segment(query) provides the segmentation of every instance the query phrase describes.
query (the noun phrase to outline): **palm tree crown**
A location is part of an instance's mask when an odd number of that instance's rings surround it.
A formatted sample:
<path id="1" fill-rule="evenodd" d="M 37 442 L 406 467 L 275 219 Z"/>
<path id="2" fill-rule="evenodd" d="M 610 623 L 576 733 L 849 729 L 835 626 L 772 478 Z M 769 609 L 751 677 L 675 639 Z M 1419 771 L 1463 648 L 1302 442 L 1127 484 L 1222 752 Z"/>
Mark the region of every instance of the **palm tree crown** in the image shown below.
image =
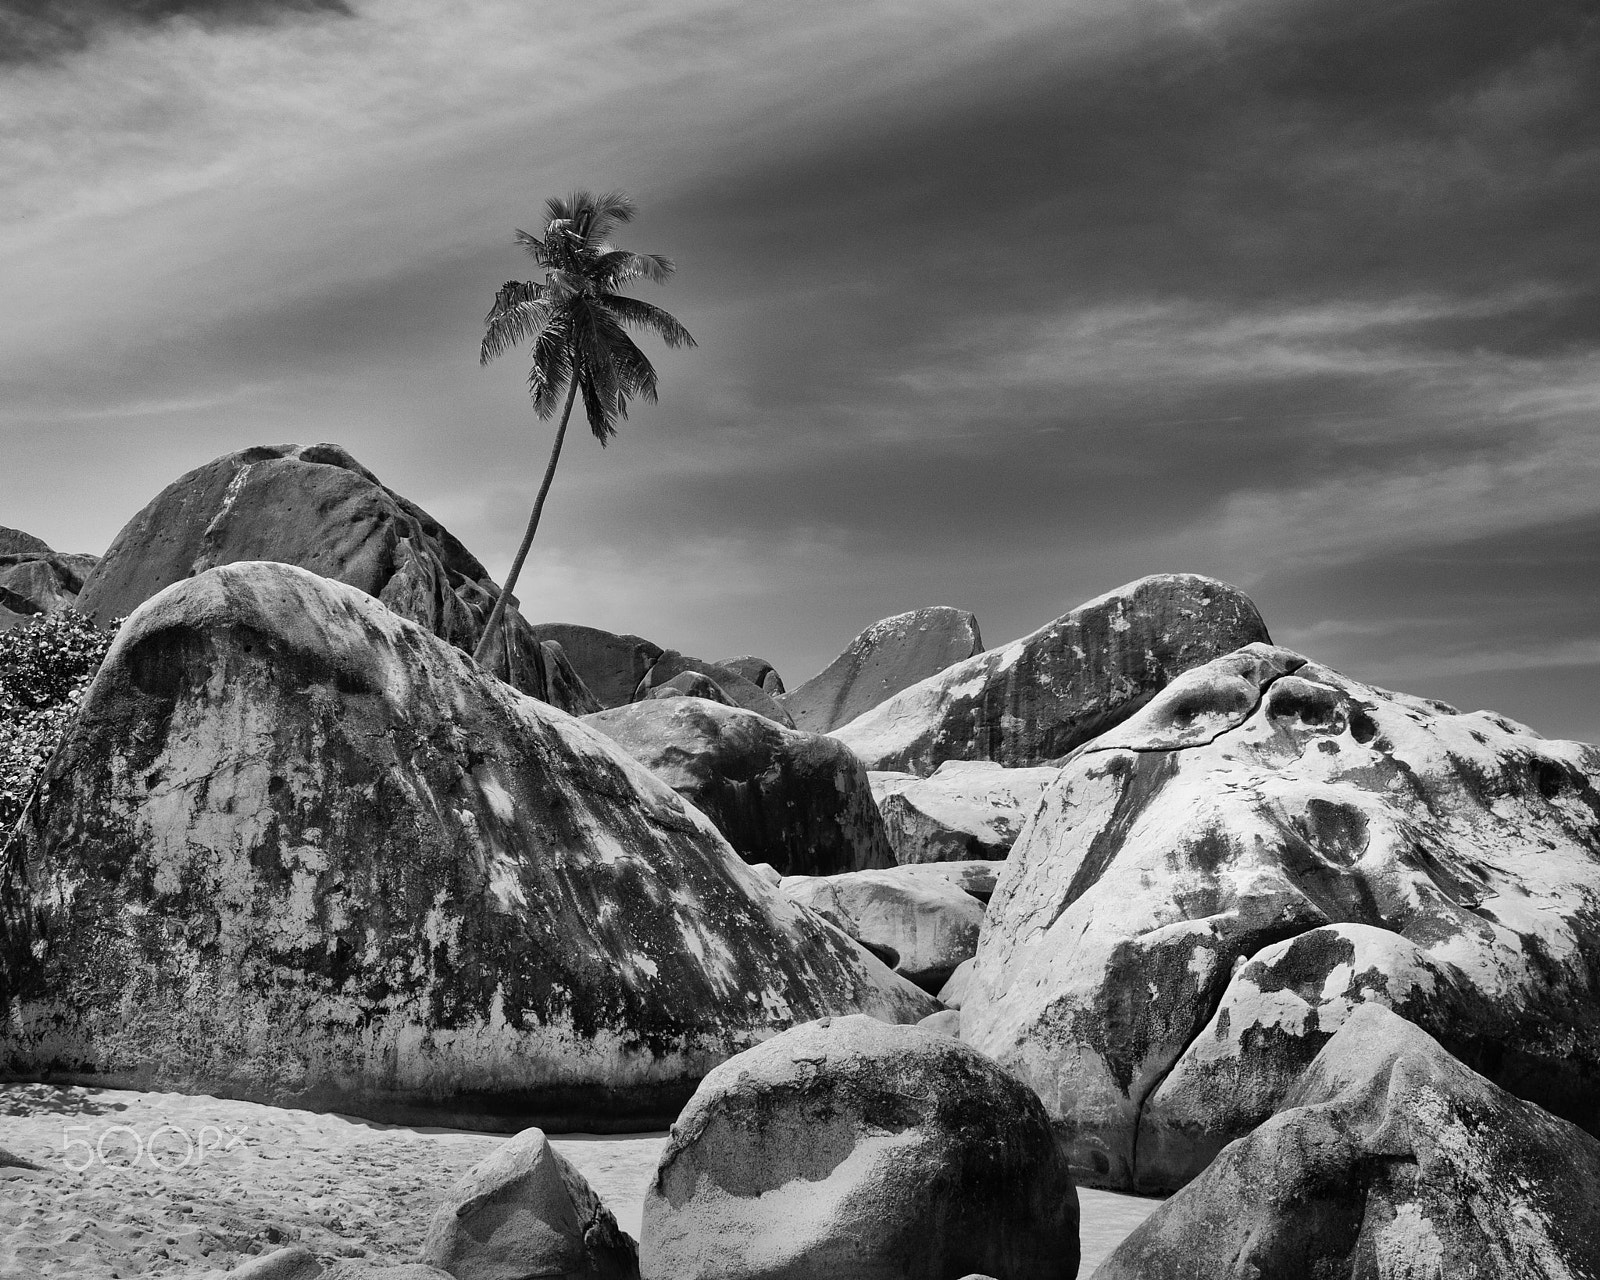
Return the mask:
<path id="1" fill-rule="evenodd" d="M 603 446 L 614 435 L 632 397 L 657 398 L 657 371 L 625 331 L 629 327 L 651 329 L 671 347 L 695 347 L 689 332 L 667 311 L 617 291 L 640 277 L 664 283 L 675 270 L 668 258 L 616 248 L 607 239 L 617 226 L 632 220 L 637 206 L 620 191 L 598 195 L 580 191 L 547 201 L 547 220 L 542 239 L 518 229 L 515 237 L 545 270 L 544 281 L 511 281 L 500 287 L 488 316 L 480 353 L 481 364 L 531 340 L 531 364 L 528 382 L 537 415 L 550 418 L 565 395 L 565 405 L 544 476 L 519 551 L 475 649 L 474 658 L 483 664 L 490 654 L 506 608 L 535 533 L 556 466 L 576 396 L 581 392 L 590 429 Z"/>
<path id="2" fill-rule="evenodd" d="M 515 237 L 546 271 L 543 282 L 509 281 L 498 292 L 488 317 L 480 357 L 483 364 L 531 339 L 532 351 L 529 386 L 538 416 L 549 418 L 575 379 L 593 435 L 604 445 L 615 433 L 616 420 L 626 418 L 628 399 L 638 395 L 653 402 L 657 397 L 657 374 L 649 360 L 624 330 L 629 326 L 652 330 L 671 347 L 694 347 L 695 342 L 683 325 L 663 309 L 616 291 L 640 277 L 664 283 L 674 271 L 673 263 L 659 255 L 632 252 L 607 243 L 607 236 L 637 213 L 633 201 L 618 191 L 595 196 L 582 191 L 547 201 L 548 218 L 542 239 L 519 229 Z"/>

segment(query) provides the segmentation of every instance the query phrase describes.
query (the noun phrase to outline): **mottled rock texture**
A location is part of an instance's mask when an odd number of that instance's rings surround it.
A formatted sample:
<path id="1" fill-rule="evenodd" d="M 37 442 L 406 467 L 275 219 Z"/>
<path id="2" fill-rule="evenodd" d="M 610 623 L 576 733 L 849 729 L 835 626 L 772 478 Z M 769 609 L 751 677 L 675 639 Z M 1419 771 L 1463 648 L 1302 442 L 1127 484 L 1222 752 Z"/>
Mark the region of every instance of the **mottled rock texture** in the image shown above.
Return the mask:
<path id="1" fill-rule="evenodd" d="M 283 564 L 245 563 L 209 570 L 147 601 L 124 626 L 4 855 L 1 1069 L 12 1076 L 201 1092 L 389 1117 L 447 1116 L 459 1126 L 615 1130 L 664 1124 L 709 1067 L 780 1027 L 831 1013 L 864 1012 L 913 1022 L 937 1006 L 749 870 L 705 818 L 598 732 L 484 674 L 468 657 L 355 589 Z"/>
<path id="2" fill-rule="evenodd" d="M 481 564 L 446 530 L 420 508 L 381 484 L 372 473 L 335 444 L 262 446 L 227 455 L 182 476 L 163 491 L 124 527 L 85 584 L 77 605 L 102 625 L 129 612 L 164 588 L 215 566 L 247 561 L 275 561 L 292 564 L 359 589 L 435 635 L 471 653 L 500 591 Z M 558 651 L 542 645 L 519 615 L 509 611 L 499 642 L 487 659 L 490 669 L 519 689 L 578 715 L 600 707 Z"/>
<path id="3" fill-rule="evenodd" d="M 52 613 L 74 605 L 86 579 L 97 563 L 97 556 L 56 552 L 40 539 L 21 531 L 0 526 L 0 616 L 0 631 L 38 614 Z"/>
<path id="4" fill-rule="evenodd" d="M 1002 648 L 979 653 L 913 685 L 831 732 L 858 754 L 870 770 L 909 772 L 925 776 L 946 760 L 988 760 L 1014 769 L 1052 763 L 1133 713 L 1177 675 L 1269 635 L 1254 604 L 1237 589 L 1210 578 L 1179 574 L 1147 577 L 1084 604 L 1058 620 Z"/>
<path id="5" fill-rule="evenodd" d="M 895 865 L 862 764 L 832 737 L 789 730 L 756 713 L 693 696 L 652 699 L 589 715 L 584 722 L 608 737 L 712 820 L 734 849 L 749 863 L 769 863 L 783 874 L 823 874 Z"/>
<path id="6" fill-rule="evenodd" d="M 852 1016 L 824 1020 L 793 1029 L 735 1058 L 709 1074 L 677 1122 L 645 1201 L 641 1258 L 645 1280 L 947 1280 L 977 1270 L 1004 1280 L 1072 1280 L 1079 1261 L 1077 1195 L 1038 1101 L 1027 1088 L 954 1038 Z"/>
<path id="7" fill-rule="evenodd" d="M 1057 777 L 1057 767 L 1008 768 L 990 761 L 947 761 L 939 765 L 927 779 L 909 773 L 873 772 L 868 775 L 897 861 L 903 864 L 1005 858 L 1045 790 Z"/>
<path id="8" fill-rule="evenodd" d="M 1545 739 L 1490 712 L 1469 713 L 1358 683 L 1285 649 L 1254 645 L 1180 677 L 1136 716 L 1082 749 L 1065 767 L 1011 853 L 994 895 L 963 1006 L 963 1036 L 1032 1083 L 1050 1111 L 1082 1181 L 1168 1190 L 1195 1176 L 1223 1145 L 1263 1122 L 1354 1007 L 1370 1001 L 1394 1007 L 1494 1081 L 1594 1131 L 1600 1127 L 1600 748 Z"/>
<path id="9" fill-rule="evenodd" d="M 634 701 L 648 698 L 652 691 L 683 675 L 697 673 L 713 681 L 731 704 L 754 712 L 787 728 L 795 728 L 794 721 L 780 703 L 760 687 L 732 668 L 690 657 L 673 650 L 667 650 L 658 656 L 635 690 Z"/>
<path id="10" fill-rule="evenodd" d="M 1146 1219 L 1094 1273 L 1094 1280 L 1310 1280 L 1320 1277 L 1380 1277 L 1398 1280 L 1578 1280 L 1600 1276 L 1600 1141 L 1502 1090 L 1467 1068 L 1422 1031 L 1386 1009 L 1369 1004 L 1354 1012 L 1308 1068 L 1277 1114 L 1224 1150 L 1203 1173 Z"/>
<path id="11" fill-rule="evenodd" d="M 460 1280 L 535 1280 L 542 1277 L 562 1277 L 566 1280 L 639 1280 L 637 1247 L 579 1172 L 551 1147 L 543 1132 L 536 1128 L 521 1132 L 471 1169 L 450 1189 L 435 1212 L 420 1258 Z"/>
<path id="12" fill-rule="evenodd" d="M 903 690 L 984 650 L 976 616 L 964 610 L 941 606 L 904 613 L 879 621 L 855 638 L 820 674 L 783 696 L 782 702 L 800 728 L 825 733 L 850 721 Z"/>
<path id="13" fill-rule="evenodd" d="M 877 953 L 895 955 L 894 970 L 928 992 L 938 992 L 960 963 L 974 956 L 984 915 L 983 904 L 950 878 L 917 874 L 923 869 L 896 867 L 826 876 L 791 876 L 783 880 L 781 890 L 793 899 L 835 921 L 849 934 Z"/>

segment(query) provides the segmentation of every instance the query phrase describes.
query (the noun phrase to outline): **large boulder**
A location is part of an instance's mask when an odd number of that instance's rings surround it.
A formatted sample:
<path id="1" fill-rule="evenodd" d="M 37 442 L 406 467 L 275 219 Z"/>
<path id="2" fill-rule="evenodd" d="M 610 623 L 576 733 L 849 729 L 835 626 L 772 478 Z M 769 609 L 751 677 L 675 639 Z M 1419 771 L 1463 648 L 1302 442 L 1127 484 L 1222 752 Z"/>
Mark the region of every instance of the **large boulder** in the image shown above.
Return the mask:
<path id="1" fill-rule="evenodd" d="M 420 1258 L 459 1280 L 537 1280 L 544 1277 L 563 1277 L 567 1280 L 639 1280 L 637 1247 L 578 1170 L 551 1147 L 543 1131 L 533 1127 L 508 1140 L 459 1179 L 435 1210 Z"/>
<path id="2" fill-rule="evenodd" d="M 634 693 L 634 701 L 646 699 L 657 689 L 684 675 L 697 674 L 707 677 L 715 683 L 731 704 L 754 712 L 786 728 L 795 729 L 795 723 L 778 700 L 733 668 L 687 656 L 675 650 L 665 650 L 655 661 L 640 681 Z"/>
<path id="3" fill-rule="evenodd" d="M 0 630 L 40 614 L 52 613 L 74 606 L 87 578 L 97 563 L 97 556 L 55 552 L 42 540 L 18 530 L 0 526 L 0 614 Z"/>
<path id="4" fill-rule="evenodd" d="M 899 772 L 870 772 L 869 779 L 897 860 L 901 864 L 930 863 L 979 859 L 1004 860 L 1043 793 L 1060 772 L 1056 767 L 1008 768 L 990 761 L 946 760 L 926 778 Z"/>
<path id="5" fill-rule="evenodd" d="M 487 675 L 465 655 L 355 589 L 283 564 L 243 563 L 210 570 L 159 593 L 126 622 L 3 856 L 0 1072 L 115 1087 L 176 1089 L 395 1118 L 442 1117 L 476 1127 L 612 1130 L 664 1125 L 710 1066 L 788 1024 L 848 1011 L 913 1022 L 938 1007 L 813 913 L 800 909 L 741 862 L 706 818 L 595 730 Z"/>
<path id="6" fill-rule="evenodd" d="M 903 613 L 879 621 L 856 637 L 820 674 L 783 696 L 782 702 L 799 727 L 825 733 L 852 720 L 901 691 L 984 650 L 976 616 L 964 610 L 941 606 Z"/>
<path id="7" fill-rule="evenodd" d="M 1513 1280 L 1600 1276 L 1600 1143 L 1583 1131 L 1501 1090 L 1459 1062 L 1426 1034 L 1382 1007 L 1369 1005 L 1355 1011 L 1321 1051 L 1275 1116 L 1229 1147 L 1197 1178 L 1144 1221 L 1094 1273 L 1094 1280 L 1293 1280 L 1324 1276 Z"/>
<path id="8" fill-rule="evenodd" d="M 1134 718 L 1083 748 L 1066 766 L 1014 848 L 993 897 L 963 1008 L 963 1035 L 1032 1083 L 1055 1118 L 1081 1180 L 1167 1190 L 1196 1175 L 1224 1144 L 1261 1124 L 1352 1010 L 1367 1001 L 1393 1006 L 1493 1080 L 1595 1132 L 1600 1125 L 1600 748 L 1547 740 L 1492 713 L 1460 714 L 1441 704 L 1369 687 L 1284 649 L 1255 645 L 1180 677 Z"/>
<path id="9" fill-rule="evenodd" d="M 847 749 L 830 737 L 787 729 L 754 712 L 693 696 L 659 697 L 586 716 L 585 722 L 608 737 L 712 820 L 740 856 L 750 863 L 769 863 L 783 874 L 823 874 L 895 865 L 863 766 Z"/>
<path id="10" fill-rule="evenodd" d="M 832 731 L 874 770 L 910 772 L 926 776 L 945 760 L 988 760 L 1013 768 L 1038 766 L 1057 760 L 1132 714 L 1178 674 L 1251 643 L 1270 639 L 1255 605 L 1235 588 L 1213 579 L 1183 573 L 1146 577 L 1082 605 L 1060 619 L 1007 646 L 975 655 L 923 680 Z"/>
<path id="11" fill-rule="evenodd" d="M 790 876 L 781 881 L 781 890 L 795 901 L 840 923 L 845 932 L 879 954 L 895 955 L 895 971 L 930 993 L 938 992 L 962 962 L 974 956 L 984 916 L 984 904 L 951 878 L 921 874 L 921 867 L 895 867 L 825 876 Z"/>
<path id="12" fill-rule="evenodd" d="M 537 640 L 559 642 L 573 667 L 603 710 L 632 702 L 641 682 L 664 651 L 661 646 L 635 635 L 611 633 L 598 628 L 568 623 L 531 623 L 530 632 Z"/>
<path id="13" fill-rule="evenodd" d="M 166 587 L 216 566 L 248 561 L 275 561 L 294 565 L 357 588 L 464 651 L 473 652 L 500 590 L 480 563 L 451 534 L 423 510 L 391 490 L 339 446 L 263 446 L 229 454 L 184 475 L 170 485 L 124 527 L 85 584 L 77 605 L 102 625 L 128 613 Z M 509 608 L 497 642 L 488 658 L 489 668 L 519 689 L 578 715 L 599 707 L 559 650 L 542 645 L 516 611 Z"/>
<path id="14" fill-rule="evenodd" d="M 640 1264 L 645 1280 L 948 1280 L 977 1271 L 1002 1280 L 1072 1280 L 1079 1262 L 1077 1195 L 1037 1099 L 1021 1084 L 954 1038 L 851 1016 L 800 1026 L 740 1055 L 709 1074 L 676 1123 L 646 1196 Z"/>

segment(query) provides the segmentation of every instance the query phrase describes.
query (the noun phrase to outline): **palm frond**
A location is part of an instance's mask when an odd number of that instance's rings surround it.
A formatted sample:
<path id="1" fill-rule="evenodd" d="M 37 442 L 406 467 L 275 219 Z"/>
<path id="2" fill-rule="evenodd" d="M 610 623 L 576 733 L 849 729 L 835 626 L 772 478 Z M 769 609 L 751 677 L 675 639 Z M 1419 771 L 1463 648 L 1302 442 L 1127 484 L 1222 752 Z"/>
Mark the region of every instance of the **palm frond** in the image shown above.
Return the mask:
<path id="1" fill-rule="evenodd" d="M 674 264 L 662 255 L 638 253 L 603 245 L 593 265 L 592 276 L 601 288 L 609 290 L 619 288 L 635 279 L 646 278 L 656 283 L 665 283 L 675 270 Z"/>
<path id="2" fill-rule="evenodd" d="M 562 394 L 574 372 L 571 314 L 563 310 L 557 313 L 535 339 L 528 382 L 536 413 L 542 418 L 548 418 L 560 406 Z"/>
<path id="3" fill-rule="evenodd" d="M 668 312 L 645 301 L 621 294 L 609 294 L 603 298 L 603 304 L 614 313 L 621 323 L 652 330 L 671 348 L 681 347 L 694 348 L 697 344 L 684 326 Z"/>
<path id="4" fill-rule="evenodd" d="M 594 308 L 596 313 L 595 330 L 598 340 L 604 345 L 609 362 L 615 368 L 620 401 L 623 407 L 622 416 L 626 416 L 626 401 L 628 397 L 639 396 L 652 402 L 657 400 L 657 374 L 652 363 L 605 307 L 601 305 Z"/>
<path id="5" fill-rule="evenodd" d="M 541 297 L 542 286 L 533 282 L 509 281 L 498 291 L 493 305 L 485 320 L 486 330 L 480 350 L 480 363 L 484 364 L 533 337 L 548 323 L 551 313 L 550 304 Z"/>
<path id="6" fill-rule="evenodd" d="M 515 232 L 515 240 L 528 252 L 543 264 L 544 261 L 544 244 L 542 240 L 518 228 Z"/>

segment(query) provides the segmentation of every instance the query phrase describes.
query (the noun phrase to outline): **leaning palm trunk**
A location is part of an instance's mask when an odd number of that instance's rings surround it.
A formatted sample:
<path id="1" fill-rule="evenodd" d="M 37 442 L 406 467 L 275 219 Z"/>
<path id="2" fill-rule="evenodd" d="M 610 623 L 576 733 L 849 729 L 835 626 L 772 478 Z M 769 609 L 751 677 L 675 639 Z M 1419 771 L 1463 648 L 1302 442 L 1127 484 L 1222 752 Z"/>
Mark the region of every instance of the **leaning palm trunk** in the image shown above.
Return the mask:
<path id="1" fill-rule="evenodd" d="M 537 529 L 545 501 L 553 480 L 577 391 L 577 378 L 573 377 L 541 486 L 536 497 L 527 527 L 509 573 L 496 600 L 473 655 L 475 661 L 482 666 L 491 650 L 495 637 L 502 626 L 505 613 Z"/>
<path id="2" fill-rule="evenodd" d="M 543 282 L 510 281 L 500 288 L 488 317 L 479 359 L 484 363 L 527 340 L 533 341 L 528 385 L 538 417 L 550 417 L 566 385 L 565 406 L 545 475 L 513 566 L 475 648 L 474 659 L 482 666 L 504 629 L 504 616 L 538 525 L 577 395 L 581 392 L 591 432 L 603 446 L 626 414 L 630 397 L 656 400 L 656 371 L 625 331 L 628 326 L 653 330 L 671 347 L 696 345 L 686 329 L 667 312 L 617 290 L 640 277 L 663 283 L 674 269 L 666 258 L 616 248 L 604 239 L 616 225 L 630 221 L 636 208 L 624 194 L 613 192 L 598 196 L 576 191 L 571 197 L 547 201 L 548 219 L 543 240 L 519 230 L 516 239 L 547 270 Z"/>

